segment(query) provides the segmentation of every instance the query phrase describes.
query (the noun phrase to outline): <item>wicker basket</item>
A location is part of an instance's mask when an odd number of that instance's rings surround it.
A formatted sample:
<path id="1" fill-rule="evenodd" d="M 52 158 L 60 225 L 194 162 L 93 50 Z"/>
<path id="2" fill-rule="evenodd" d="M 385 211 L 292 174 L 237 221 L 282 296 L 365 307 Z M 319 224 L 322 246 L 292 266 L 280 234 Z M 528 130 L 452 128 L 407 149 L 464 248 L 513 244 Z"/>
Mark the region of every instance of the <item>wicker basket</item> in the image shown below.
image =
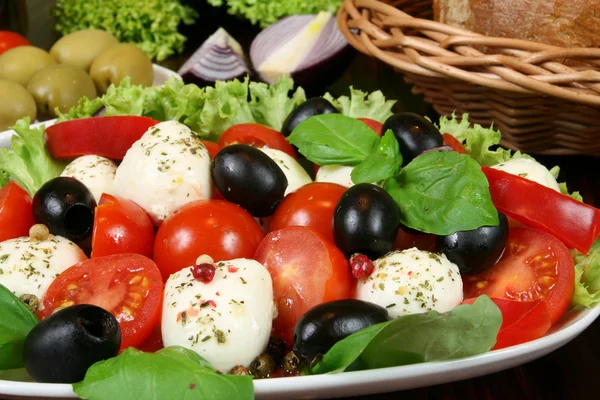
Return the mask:
<path id="1" fill-rule="evenodd" d="M 432 21 L 432 0 L 406 0 L 382 2 L 373 0 L 345 0 L 338 15 L 340 29 L 355 48 L 364 53 L 375 57 L 399 70 L 408 82 L 414 84 L 413 93 L 424 95 L 426 101 L 432 103 L 437 112 L 443 115 L 469 113 L 469 120 L 487 126 L 492 124 L 502 132 L 504 146 L 530 153 L 560 155 L 584 154 L 589 155 L 600 155 L 600 49 L 563 48 L 522 40 L 488 37 L 444 24 Z"/>

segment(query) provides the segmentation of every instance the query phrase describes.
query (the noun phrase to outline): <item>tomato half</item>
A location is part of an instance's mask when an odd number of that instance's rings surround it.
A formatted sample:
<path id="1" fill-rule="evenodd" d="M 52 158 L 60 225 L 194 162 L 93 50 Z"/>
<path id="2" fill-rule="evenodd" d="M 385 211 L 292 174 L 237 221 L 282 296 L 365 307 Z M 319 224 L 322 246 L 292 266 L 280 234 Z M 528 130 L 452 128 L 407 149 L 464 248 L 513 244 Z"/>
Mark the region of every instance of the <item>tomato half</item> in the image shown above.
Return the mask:
<path id="1" fill-rule="evenodd" d="M 104 193 L 95 212 L 92 240 L 92 258 L 121 253 L 134 253 L 152 257 L 154 240 L 154 228 L 151 220 L 147 213 L 139 206 L 130 200 L 117 197 Z"/>
<path id="2" fill-rule="evenodd" d="M 85 260 L 67 269 L 56 278 L 50 286 L 43 300 L 44 309 L 39 312 L 39 316 L 43 318 L 48 317 L 57 307 L 78 304 L 91 304 L 99 306 L 112 313 L 118 320 L 121 330 L 122 339 L 121 350 L 131 346 L 137 347 L 147 339 L 160 320 L 163 291 L 163 285 L 160 273 L 155 263 L 149 258 L 136 254 L 119 254 Z"/>
<path id="3" fill-rule="evenodd" d="M 236 124 L 228 129 L 220 136 L 218 143 L 221 148 L 235 144 L 244 144 L 259 148 L 266 147 L 279 150 L 284 152 L 296 159 L 297 155 L 296 151 L 290 143 L 286 139 L 284 135 L 275 130 L 263 125 L 252 123 Z"/>
<path id="4" fill-rule="evenodd" d="M 270 225 L 270 230 L 273 231 L 292 226 L 307 226 L 322 234 L 331 241 L 334 242 L 333 229 L 333 214 L 339 200 L 347 188 L 338 184 L 321 182 L 314 182 L 301 187 L 297 191 L 286 196 L 277 208 L 272 218 Z"/>
<path id="5" fill-rule="evenodd" d="M 159 122 L 147 117 L 135 116 L 102 116 L 65 121 L 48 127 L 45 131 L 45 142 L 52 157 L 62 159 L 69 159 L 85 155 L 96 155 L 121 160 L 134 143 L 141 138 L 146 131 Z"/>
<path id="6" fill-rule="evenodd" d="M 211 156 L 212 159 L 214 159 L 220 150 L 221 148 L 217 143 L 206 140 L 202 140 L 202 142 L 208 151 Z"/>
<path id="7" fill-rule="evenodd" d="M 505 251 L 499 262 L 479 275 L 463 276 L 465 298 L 476 297 L 484 293 L 492 298 L 499 298 L 527 302 L 544 299 L 553 324 L 564 314 L 570 303 L 574 290 L 574 264 L 570 252 L 562 242 L 548 233 L 532 228 L 510 228 Z"/>
<path id="8" fill-rule="evenodd" d="M 0 54 L 1 54 L 10 49 L 15 47 L 22 46 L 26 46 L 31 44 L 26 38 L 19 34 L 15 32 L 9 31 L 0 31 Z"/>
<path id="9" fill-rule="evenodd" d="M 359 118 L 357 119 L 363 122 L 373 130 L 380 136 L 381 136 L 385 133 L 383 131 L 382 133 L 383 124 L 375 120 L 368 118 Z"/>
<path id="10" fill-rule="evenodd" d="M 458 140 L 452 135 L 448 133 L 443 133 L 442 136 L 444 145 L 447 146 L 451 147 L 454 151 L 459 153 L 460 154 L 468 154 L 468 153 L 460 141 Z"/>
<path id="11" fill-rule="evenodd" d="M 13 181 L 9 181 L 0 191 L 0 242 L 15 238 L 29 235 L 29 230 L 34 223 L 32 208 L 32 199 L 30 195 L 17 184 Z"/>
<path id="12" fill-rule="evenodd" d="M 525 178 L 492 168 L 482 167 L 483 171 L 488 179 L 492 200 L 497 209 L 525 225 L 543 230 L 558 238 L 569 247 L 587 253 L 600 233 L 600 210 Z"/>
<path id="13" fill-rule="evenodd" d="M 289 345 L 293 344 L 293 334 L 296 323 L 304 313 L 313 307 L 321 303 L 335 300 L 352 298 L 355 282 L 351 275 L 349 264 L 342 252 L 331 242 L 319 233 L 307 227 L 288 227 L 268 234 L 261 243 L 256 252 L 255 259 L 268 269 L 272 277 L 274 294 L 278 309 L 278 316 L 273 322 L 274 335 L 282 338 Z"/>
<path id="14" fill-rule="evenodd" d="M 154 259 L 160 269 L 165 281 L 172 274 L 195 264 L 196 259 L 201 255 L 206 254 L 212 257 L 215 262 L 239 258 L 252 258 L 257 248 L 264 236 L 262 229 L 251 215 L 241 207 L 229 202 L 218 200 L 200 200 L 185 205 L 170 216 L 161 224 L 156 236 L 154 248 Z"/>

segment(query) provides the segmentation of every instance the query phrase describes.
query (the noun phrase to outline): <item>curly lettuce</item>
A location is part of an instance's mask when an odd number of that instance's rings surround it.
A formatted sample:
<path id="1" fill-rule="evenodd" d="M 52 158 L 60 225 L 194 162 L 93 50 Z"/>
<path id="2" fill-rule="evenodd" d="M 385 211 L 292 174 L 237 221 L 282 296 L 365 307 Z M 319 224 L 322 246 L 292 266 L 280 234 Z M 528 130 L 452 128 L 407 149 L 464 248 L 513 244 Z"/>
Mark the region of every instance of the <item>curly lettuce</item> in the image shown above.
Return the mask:
<path id="1" fill-rule="evenodd" d="M 391 110 L 396 101 L 386 99 L 381 91 L 376 91 L 369 94 L 350 87 L 350 96 L 343 96 L 335 98 L 327 92 L 323 97 L 329 101 L 339 110 L 341 114 L 354 118 L 369 118 L 382 123 L 393 114 Z"/>
<path id="2" fill-rule="evenodd" d="M 572 303 L 575 305 L 579 305 L 590 308 L 595 304 L 600 302 L 600 238 L 598 238 L 592 246 L 587 254 L 583 254 L 576 250 L 572 250 L 573 257 L 575 262 L 575 288 Z"/>

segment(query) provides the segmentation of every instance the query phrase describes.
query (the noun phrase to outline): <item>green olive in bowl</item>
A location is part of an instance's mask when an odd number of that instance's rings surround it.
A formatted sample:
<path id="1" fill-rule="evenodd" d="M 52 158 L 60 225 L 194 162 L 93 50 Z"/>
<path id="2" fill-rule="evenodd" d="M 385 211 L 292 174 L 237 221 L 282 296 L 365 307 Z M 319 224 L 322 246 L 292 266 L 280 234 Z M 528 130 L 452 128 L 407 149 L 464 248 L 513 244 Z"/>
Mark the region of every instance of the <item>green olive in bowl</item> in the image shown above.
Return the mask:
<path id="1" fill-rule="evenodd" d="M 31 122 L 35 120 L 37 115 L 36 104 L 30 93 L 22 86 L 12 81 L 0 79 L 0 93 L 4 94 L 0 98 L 0 132 L 8 129 L 14 125 L 16 121 L 24 117 L 29 117 Z"/>
<path id="2" fill-rule="evenodd" d="M 154 76 L 152 62 L 145 53 L 133 44 L 123 43 L 112 47 L 100 54 L 93 62 L 90 70 L 90 74 L 94 82 L 99 93 L 103 95 L 111 84 L 118 86 L 124 77 L 130 76 L 133 84 L 145 86 L 151 86 Z"/>
<path id="3" fill-rule="evenodd" d="M 0 79 L 4 79 L 12 81 L 21 85 L 26 86 L 31 77 L 38 71 L 48 66 L 55 64 L 54 59 L 45 51 L 36 47 L 30 46 L 19 46 L 8 50 L 0 55 Z"/>
<path id="4" fill-rule="evenodd" d="M 37 105 L 38 113 L 42 117 L 52 118 L 56 118 L 55 108 L 57 108 L 63 113 L 67 112 L 70 108 L 75 106 L 80 98 L 85 97 L 92 99 L 96 97 L 96 92 L 94 84 L 91 78 L 82 69 L 62 64 L 58 64 L 43 69 L 37 72 L 30 80 L 27 86 L 27 90 L 31 93 Z"/>
<path id="5" fill-rule="evenodd" d="M 66 64 L 81 68 L 88 72 L 94 59 L 106 50 L 120 43 L 113 35 L 106 31 L 95 29 L 88 29 L 71 33 L 61 38 L 54 44 L 50 50 L 50 54 L 59 64 Z"/>

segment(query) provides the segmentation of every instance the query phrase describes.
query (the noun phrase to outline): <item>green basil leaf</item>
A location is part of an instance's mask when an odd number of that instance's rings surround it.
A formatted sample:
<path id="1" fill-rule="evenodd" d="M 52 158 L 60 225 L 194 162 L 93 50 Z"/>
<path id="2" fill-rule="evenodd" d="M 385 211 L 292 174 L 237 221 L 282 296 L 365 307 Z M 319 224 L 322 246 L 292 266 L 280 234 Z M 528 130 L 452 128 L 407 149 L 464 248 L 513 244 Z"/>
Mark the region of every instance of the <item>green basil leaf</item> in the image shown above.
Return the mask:
<path id="1" fill-rule="evenodd" d="M 309 160 L 321 166 L 330 164 L 355 165 L 363 161 L 374 151 L 380 140 L 379 136 L 363 122 L 340 114 L 318 115 L 308 118 L 297 126 L 287 140 L 298 148 L 300 153 Z"/>
<path id="2" fill-rule="evenodd" d="M 483 295 L 476 299 L 472 305 L 467 304 L 461 305 L 446 313 L 431 311 L 426 313 L 401 316 L 388 322 L 376 325 L 360 331 L 335 344 L 313 368 L 310 373 L 322 373 L 341 372 L 348 369 L 371 369 L 412 364 L 422 362 L 439 361 L 457 359 L 485 353 L 493 347 L 502 323 L 502 316 L 500 310 L 487 296 Z"/>
<path id="3" fill-rule="evenodd" d="M 353 169 L 351 175 L 352 180 L 355 184 L 364 183 L 372 183 L 385 180 L 395 176 L 398 172 L 402 164 L 402 156 L 399 150 L 399 145 L 397 140 L 391 130 L 387 130 L 373 153 L 370 155 Z"/>
<path id="4" fill-rule="evenodd" d="M 80 397 L 93 400 L 114 399 L 126 400 L 153 399 L 160 400 L 169 398 L 178 399 L 196 399 L 209 400 L 213 399 L 250 400 L 254 397 L 252 377 L 218 374 L 207 362 L 194 352 L 180 347 L 168 347 L 155 353 L 145 353 L 132 348 L 127 349 L 117 357 L 96 363 L 87 372 L 83 381 L 73 384 L 73 390 Z"/>
<path id="5" fill-rule="evenodd" d="M 440 235 L 446 235 L 461 231 L 472 230 L 482 226 L 497 226 L 499 222 L 497 211 L 492 202 L 488 182 L 478 163 L 469 156 L 449 151 L 434 151 L 420 155 L 403 168 L 395 178 L 387 180 L 384 186 L 386 191 L 394 198 L 401 211 L 401 222 L 408 227 L 424 232 Z"/>
<path id="6" fill-rule="evenodd" d="M 0 284 L 0 370 L 9 369 L 13 369 L 23 367 L 23 361 L 22 356 L 25 339 L 28 334 L 36 325 L 38 321 L 34 314 L 8 289 L 4 286 Z"/>

